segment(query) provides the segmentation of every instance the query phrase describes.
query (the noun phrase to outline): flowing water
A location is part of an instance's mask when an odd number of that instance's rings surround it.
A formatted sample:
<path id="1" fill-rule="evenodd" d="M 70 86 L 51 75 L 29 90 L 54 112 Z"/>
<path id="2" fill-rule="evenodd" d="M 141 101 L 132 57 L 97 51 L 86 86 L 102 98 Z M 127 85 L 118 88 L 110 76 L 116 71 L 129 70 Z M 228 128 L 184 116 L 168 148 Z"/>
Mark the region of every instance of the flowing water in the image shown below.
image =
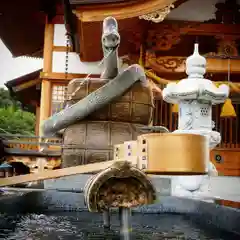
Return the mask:
<path id="1" fill-rule="evenodd" d="M 0 214 L 0 239 L 13 240 L 66 240 L 70 239 L 72 240 L 83 239 L 88 240 L 92 239 L 99 240 L 115 240 L 120 239 L 119 232 L 119 225 L 118 216 L 115 214 L 112 215 L 112 226 L 111 230 L 104 230 L 102 224 L 102 219 L 100 214 L 90 213 L 86 211 L 81 212 L 59 212 L 40 214 L 27 213 L 17 215 L 11 214 Z M 146 214 L 134 213 L 132 217 L 132 235 L 131 239 L 157 240 L 166 239 L 181 239 L 220 240 L 229 240 L 240 239 L 240 237 L 211 227 L 202 226 L 197 224 L 188 217 L 183 215 L 171 214 Z"/>

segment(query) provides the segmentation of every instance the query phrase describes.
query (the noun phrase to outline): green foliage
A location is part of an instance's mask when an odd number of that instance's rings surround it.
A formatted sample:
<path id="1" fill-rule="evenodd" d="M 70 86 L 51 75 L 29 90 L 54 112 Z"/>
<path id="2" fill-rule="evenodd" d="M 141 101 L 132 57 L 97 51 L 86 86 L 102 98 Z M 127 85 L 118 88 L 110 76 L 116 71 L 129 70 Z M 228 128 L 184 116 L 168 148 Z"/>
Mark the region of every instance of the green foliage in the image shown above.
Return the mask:
<path id="1" fill-rule="evenodd" d="M 35 122 L 35 115 L 29 112 L 21 110 L 21 103 L 15 100 L 10 96 L 9 91 L 2 88 L 0 88 L 0 133 L 11 134 L 33 135 L 34 134 Z"/>
<path id="2" fill-rule="evenodd" d="M 13 107 L 19 108 L 21 107 L 21 103 L 20 102 L 16 100 L 11 97 L 9 91 L 3 88 L 0 88 L 0 108 L 6 108 L 4 107 L 15 106 Z"/>

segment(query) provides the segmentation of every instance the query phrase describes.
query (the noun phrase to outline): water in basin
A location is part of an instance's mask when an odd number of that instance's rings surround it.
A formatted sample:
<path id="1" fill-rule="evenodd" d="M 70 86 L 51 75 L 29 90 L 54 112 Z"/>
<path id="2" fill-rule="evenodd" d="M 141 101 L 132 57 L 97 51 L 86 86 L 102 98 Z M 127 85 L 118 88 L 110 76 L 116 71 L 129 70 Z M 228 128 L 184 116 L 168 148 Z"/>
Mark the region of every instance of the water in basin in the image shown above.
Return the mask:
<path id="1" fill-rule="evenodd" d="M 103 229 L 101 215 L 85 211 L 81 212 L 56 212 L 38 213 L 10 214 L 0 214 L 0 239 L 11 240 L 53 240 L 57 239 L 66 240 L 79 240 L 84 239 L 88 240 L 92 239 L 99 240 L 115 240 L 120 239 L 119 232 L 119 225 L 118 216 L 113 214 L 112 217 L 112 229 L 107 231 Z M 222 231 L 216 228 L 199 225 L 188 216 L 175 214 L 147 214 L 133 213 L 132 220 L 132 224 L 133 230 L 131 239 L 157 240 L 164 239 L 199 239 L 203 240 L 208 239 L 215 240 L 229 240 L 240 239 L 240 236 L 237 236 L 231 233 Z"/>

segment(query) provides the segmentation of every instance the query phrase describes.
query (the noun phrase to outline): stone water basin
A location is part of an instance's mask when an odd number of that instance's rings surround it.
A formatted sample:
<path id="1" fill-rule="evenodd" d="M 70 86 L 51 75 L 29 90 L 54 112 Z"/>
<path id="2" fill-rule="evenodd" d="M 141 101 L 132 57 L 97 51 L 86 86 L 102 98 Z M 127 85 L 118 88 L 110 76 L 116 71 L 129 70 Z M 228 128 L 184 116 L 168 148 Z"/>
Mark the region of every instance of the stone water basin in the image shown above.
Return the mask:
<path id="1" fill-rule="evenodd" d="M 84 211 L 80 213 L 73 212 L 69 213 L 59 212 L 44 214 L 33 214 L 35 213 L 18 215 L 0 215 L 0 220 L 1 224 L 0 229 L 0 239 L 15 240 L 13 239 L 24 240 L 53 240 L 57 239 L 66 240 L 70 239 L 74 240 L 81 239 L 92 239 L 99 240 L 110 239 L 115 240 L 120 239 L 119 232 L 119 223 L 116 215 L 113 215 L 112 228 L 110 232 L 103 229 L 101 216 L 98 214 L 89 213 Z M 202 226 L 198 223 L 193 222 L 190 217 L 176 214 L 144 214 L 137 213 L 132 216 L 133 228 L 132 239 L 156 240 L 161 239 L 189 239 L 214 240 L 220 239 L 224 240 L 235 239 L 239 239 L 239 236 L 211 227 Z"/>
<path id="2" fill-rule="evenodd" d="M 39 240 L 70 239 L 74 240 L 81 239 L 94 239 L 98 240 L 105 239 L 120 239 L 118 217 L 116 213 L 112 213 L 112 226 L 111 230 L 104 230 L 103 228 L 101 215 L 96 213 L 89 213 L 83 205 L 83 194 L 43 192 L 45 193 L 29 193 L 13 198 L 6 200 L 0 200 L 0 239 L 13 240 L 13 239 L 24 240 Z M 221 240 L 240 239 L 240 211 L 224 207 L 218 206 L 214 204 L 173 197 L 161 197 L 161 202 L 150 206 L 134 209 L 132 217 L 132 234 L 131 239 L 157 239 L 202 239 Z"/>

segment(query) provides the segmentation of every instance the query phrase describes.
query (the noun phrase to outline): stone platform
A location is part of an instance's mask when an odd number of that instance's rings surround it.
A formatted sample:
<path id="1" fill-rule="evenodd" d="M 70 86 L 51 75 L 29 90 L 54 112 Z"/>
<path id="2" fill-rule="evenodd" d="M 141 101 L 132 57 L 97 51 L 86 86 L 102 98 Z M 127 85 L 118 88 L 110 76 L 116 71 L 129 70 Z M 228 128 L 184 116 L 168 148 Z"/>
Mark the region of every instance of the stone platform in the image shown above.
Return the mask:
<path id="1" fill-rule="evenodd" d="M 202 186 L 199 190 L 187 193 L 178 189 L 178 176 L 150 176 L 151 179 L 158 193 L 162 196 L 173 196 L 198 199 L 212 201 L 216 199 L 222 199 L 231 201 L 240 202 L 240 177 L 205 177 Z M 79 191 L 83 190 L 85 185 L 87 181 L 91 175 L 87 174 L 82 175 L 78 175 L 60 178 L 61 179 L 52 179 L 44 181 L 44 189 L 55 189 L 68 190 L 70 189 Z M 196 181 L 195 177 L 190 176 L 185 178 L 191 182 Z"/>

